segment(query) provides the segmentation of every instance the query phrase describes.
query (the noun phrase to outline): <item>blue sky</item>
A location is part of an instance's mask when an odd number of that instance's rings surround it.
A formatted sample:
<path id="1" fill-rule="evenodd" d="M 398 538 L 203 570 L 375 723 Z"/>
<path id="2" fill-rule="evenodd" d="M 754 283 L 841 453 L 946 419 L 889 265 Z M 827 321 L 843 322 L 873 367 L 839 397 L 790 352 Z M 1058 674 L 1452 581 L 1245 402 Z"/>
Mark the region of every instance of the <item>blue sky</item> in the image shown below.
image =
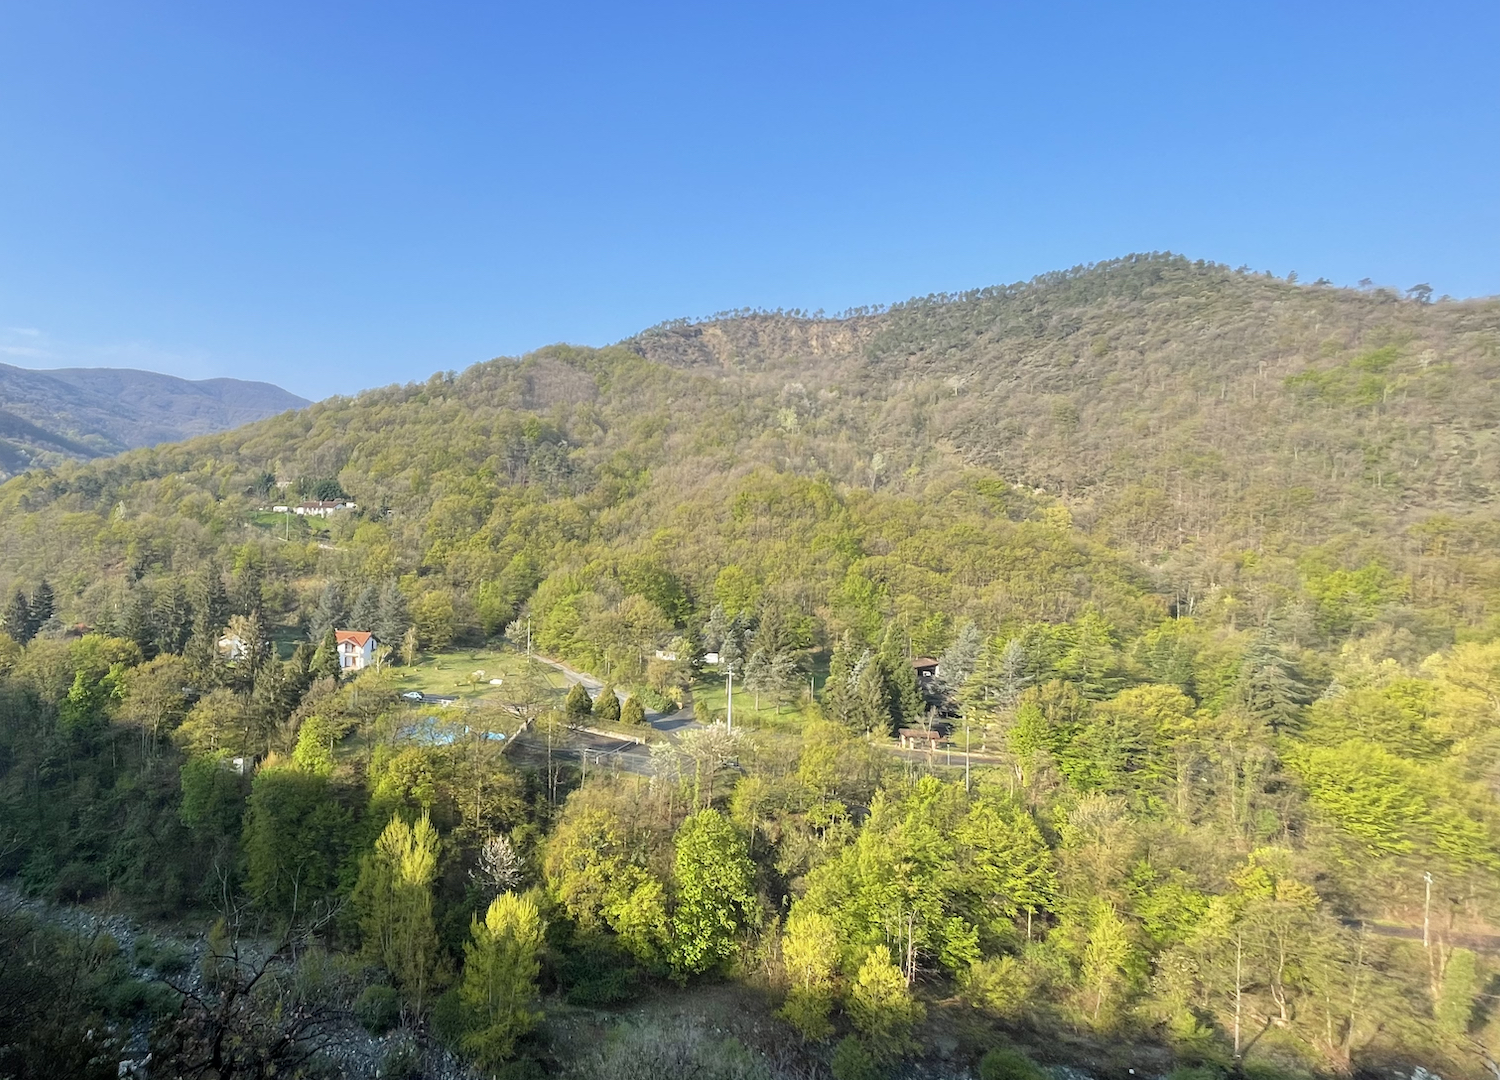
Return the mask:
<path id="1" fill-rule="evenodd" d="M 1500 4 L 698 4 L 76 3 L 0 3 L 0 361 L 26 366 L 103 365 L 267 379 L 311 397 L 404 380 L 561 340 L 603 345 L 661 320 L 743 306 L 838 309 L 1002 282 L 1133 251 L 1160 250 L 1347 284 L 1366 278 L 1402 289 L 1419 281 L 1456 296 L 1500 293 Z"/>

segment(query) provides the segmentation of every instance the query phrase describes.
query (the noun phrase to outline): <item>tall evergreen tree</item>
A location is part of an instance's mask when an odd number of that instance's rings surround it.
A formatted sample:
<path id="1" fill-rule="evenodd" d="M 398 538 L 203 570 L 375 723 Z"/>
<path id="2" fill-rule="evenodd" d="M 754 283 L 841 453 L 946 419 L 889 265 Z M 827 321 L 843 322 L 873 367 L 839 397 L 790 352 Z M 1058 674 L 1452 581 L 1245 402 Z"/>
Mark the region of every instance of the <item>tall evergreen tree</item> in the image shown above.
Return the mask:
<path id="1" fill-rule="evenodd" d="M 157 594 L 152 617 L 155 633 L 153 644 L 155 651 L 162 653 L 180 653 L 185 646 L 192 631 L 193 612 L 185 588 L 179 579 L 173 578 Z"/>
<path id="2" fill-rule="evenodd" d="M 332 631 L 343 625 L 347 618 L 347 610 L 343 588 L 337 580 L 331 579 L 325 585 L 319 600 L 318 606 L 311 619 L 309 637 L 313 641 L 321 641 Z"/>
<path id="3" fill-rule="evenodd" d="M 0 622 L 0 629 L 23 645 L 29 642 L 34 635 L 30 623 L 30 608 L 24 593 L 18 589 L 7 606 Z"/>
<path id="4" fill-rule="evenodd" d="M 342 671 L 337 646 L 335 632 L 330 626 L 326 631 L 312 656 L 308 666 L 309 676 L 313 679 L 330 677 L 337 678 Z"/>
<path id="5" fill-rule="evenodd" d="M 471 941 L 465 944 L 464 974 L 459 993 L 466 1021 L 463 1044 L 481 1068 L 494 1071 L 513 1055 L 517 1039 L 531 1030 L 541 1015 L 536 1006 L 536 981 L 546 925 L 532 899 L 505 892 L 491 903 L 482 922 L 476 915 L 471 923 Z"/>
<path id="6" fill-rule="evenodd" d="M 247 616 L 262 616 L 264 608 L 264 571 L 258 557 L 250 557 L 244 559 L 235 570 L 232 585 L 231 607 L 234 613 Z"/>
<path id="7" fill-rule="evenodd" d="M 155 640 L 157 635 L 150 598 L 143 584 L 127 584 L 121 600 L 114 628 L 115 635 L 134 641 L 148 658 L 156 655 Z"/>
<path id="8" fill-rule="evenodd" d="M 984 644 L 984 636 L 975 623 L 971 620 L 964 623 L 952 642 L 939 658 L 936 689 L 947 699 L 952 700 L 976 669 Z"/>
<path id="9" fill-rule="evenodd" d="M 568 692 L 564 701 L 564 711 L 569 723 L 576 725 L 586 723 L 592 714 L 592 702 L 587 691 L 581 683 L 575 683 Z"/>
<path id="10" fill-rule="evenodd" d="M 192 599 L 194 615 L 194 632 L 212 636 L 216 639 L 226 626 L 230 611 L 229 599 L 225 589 L 220 569 L 216 562 L 210 561 L 203 569 L 196 582 Z"/>
<path id="11" fill-rule="evenodd" d="M 371 628 L 380 642 L 398 649 L 411 623 L 407 600 L 395 579 L 391 577 L 381 587 L 376 616 Z"/>
<path id="12" fill-rule="evenodd" d="M 55 614 L 55 595 L 52 587 L 47 580 L 43 579 L 31 596 L 28 606 L 28 620 L 31 636 L 35 636 Z"/>
<path id="13" fill-rule="evenodd" d="M 365 949 L 391 973 L 419 1014 L 431 986 L 440 949 L 433 918 L 433 885 L 436 879 L 440 840 L 425 811 L 412 826 L 394 815 L 376 843 L 374 851 L 363 859 L 354 898 Z"/>
<path id="14" fill-rule="evenodd" d="M 352 630 L 373 631 L 380 615 L 380 591 L 375 585 L 368 585 L 360 591 L 351 609 L 349 618 Z"/>

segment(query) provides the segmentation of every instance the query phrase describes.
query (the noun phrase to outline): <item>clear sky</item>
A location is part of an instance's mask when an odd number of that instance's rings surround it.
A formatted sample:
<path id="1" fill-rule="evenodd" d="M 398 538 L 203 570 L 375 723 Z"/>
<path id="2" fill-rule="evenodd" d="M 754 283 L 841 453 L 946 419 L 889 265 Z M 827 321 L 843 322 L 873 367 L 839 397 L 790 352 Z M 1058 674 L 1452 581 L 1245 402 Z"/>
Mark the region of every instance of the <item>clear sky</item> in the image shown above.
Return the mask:
<path id="1" fill-rule="evenodd" d="M 27 366 L 102 365 L 266 379 L 311 397 L 409 379 L 561 340 L 601 345 L 663 320 L 744 306 L 834 309 L 993 284 L 1136 251 L 1165 250 L 1273 272 L 1473 295 L 1500 291 L 1500 3 L 1267 3 L 560 3 L 184 3 L 0 0 L 0 361 Z"/>

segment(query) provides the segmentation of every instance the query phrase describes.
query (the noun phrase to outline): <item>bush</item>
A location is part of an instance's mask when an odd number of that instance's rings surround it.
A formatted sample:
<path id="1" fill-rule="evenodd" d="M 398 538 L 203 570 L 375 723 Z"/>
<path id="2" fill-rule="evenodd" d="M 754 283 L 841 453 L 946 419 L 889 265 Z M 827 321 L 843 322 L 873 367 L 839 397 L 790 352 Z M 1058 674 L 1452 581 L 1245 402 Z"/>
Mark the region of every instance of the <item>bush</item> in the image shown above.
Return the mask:
<path id="1" fill-rule="evenodd" d="M 117 1019 L 127 1020 L 140 1016 L 158 1019 L 171 1015 L 178 1002 L 176 994 L 165 985 L 155 982 L 145 982 L 131 978 L 123 978 L 111 982 L 101 989 L 100 1002 L 106 1014 Z"/>
<path id="2" fill-rule="evenodd" d="M 452 1051 L 459 1052 L 467 1028 L 458 986 L 453 986 L 438 997 L 433 1006 L 431 1016 L 432 1030 L 441 1042 Z"/>
<path id="3" fill-rule="evenodd" d="M 873 1050 L 862 1039 L 852 1035 L 841 1040 L 836 1047 L 830 1063 L 834 1080 L 884 1080 L 886 1070 Z"/>
<path id="4" fill-rule="evenodd" d="M 633 694 L 626 698 L 622 705 L 620 722 L 628 725 L 641 725 L 646 722 L 644 709 L 639 699 Z"/>
<path id="5" fill-rule="evenodd" d="M 998 1017 L 1005 1018 L 1016 1016 L 1031 998 L 1035 987 L 1035 979 L 1015 957 L 1008 955 L 975 961 L 961 979 L 961 995 L 968 1004 Z"/>
<path id="6" fill-rule="evenodd" d="M 718 1038 L 708 1033 L 698 1024 L 688 1021 L 642 1024 L 641 1026 L 621 1024 L 592 1058 L 579 1063 L 575 1076 L 580 1080 L 675 1080 L 680 1077 L 692 1077 L 696 1080 L 778 1080 L 782 1074 L 758 1055 L 732 1038 Z"/>
<path id="7" fill-rule="evenodd" d="M 551 953 L 552 973 L 568 1004 L 589 1007 L 599 1007 L 619 1004 L 633 998 L 642 974 L 634 959 L 615 938 L 589 934 L 580 934 L 559 943 L 560 947 Z"/>
<path id="8" fill-rule="evenodd" d="M 641 699 L 645 706 L 656 712 L 667 713 L 675 711 L 678 706 L 675 700 L 654 688 L 648 686 L 640 688 L 638 692 Z"/>
<path id="9" fill-rule="evenodd" d="M 59 872 L 51 888 L 52 899 L 57 902 L 81 902 L 96 898 L 104 893 L 107 887 L 107 882 L 101 870 L 92 863 L 77 861 L 68 864 Z"/>
<path id="10" fill-rule="evenodd" d="M 190 951 L 179 943 L 169 940 L 161 940 L 142 934 L 135 939 L 133 947 L 134 960 L 138 966 L 152 969 L 160 975 L 173 975 L 183 972 L 190 966 L 192 958 Z"/>
<path id="11" fill-rule="evenodd" d="M 409 1038 L 403 1038 L 387 1049 L 382 1058 L 377 1075 L 384 1080 L 418 1080 L 422 1075 L 420 1055 L 416 1043 Z M 370 987 L 366 989 L 377 989 Z"/>
<path id="12" fill-rule="evenodd" d="M 376 984 L 368 986 L 362 991 L 354 1005 L 354 1014 L 361 1026 L 371 1035 L 380 1036 L 393 1029 L 400 1020 L 400 1000 L 396 990 L 389 986 Z"/>
<path id="13" fill-rule="evenodd" d="M 1046 1074 L 1026 1054 L 1012 1047 L 996 1047 L 987 1052 L 981 1060 L 979 1068 L 979 1080 L 1047 1080 Z"/>

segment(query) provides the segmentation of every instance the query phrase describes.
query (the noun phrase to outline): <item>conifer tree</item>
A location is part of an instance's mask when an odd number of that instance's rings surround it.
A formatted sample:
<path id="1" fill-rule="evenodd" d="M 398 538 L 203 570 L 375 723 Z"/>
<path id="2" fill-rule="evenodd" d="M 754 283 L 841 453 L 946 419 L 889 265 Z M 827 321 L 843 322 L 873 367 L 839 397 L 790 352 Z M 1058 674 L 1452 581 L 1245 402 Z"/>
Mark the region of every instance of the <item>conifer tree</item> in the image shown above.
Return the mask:
<path id="1" fill-rule="evenodd" d="M 581 725 L 587 722 L 592 714 L 592 702 L 587 691 L 581 683 L 574 683 L 566 695 L 564 702 L 564 712 L 568 722 L 575 726 Z"/>
<path id="2" fill-rule="evenodd" d="M 341 668 L 335 631 L 330 627 L 325 633 L 313 654 L 308 669 L 309 674 L 313 679 L 324 678 L 337 678 L 341 672 Z"/>
<path id="3" fill-rule="evenodd" d="M 621 719 L 621 704 L 612 683 L 606 682 L 592 704 L 592 714 L 594 718 L 604 723 L 618 723 Z"/>
<path id="4" fill-rule="evenodd" d="M 29 642 L 34 635 L 30 625 L 30 608 L 24 593 L 18 589 L 4 611 L 3 620 L 0 620 L 0 628 L 19 643 L 23 645 Z"/>
<path id="5" fill-rule="evenodd" d="M 496 1070 L 513 1055 L 516 1041 L 532 1029 L 541 1015 L 536 1008 L 536 981 L 540 968 L 539 957 L 544 944 L 545 924 L 533 899 L 506 892 L 491 902 L 482 921 L 476 916 L 471 921 L 471 940 L 464 945 L 464 973 L 459 992 L 466 1028 L 462 1044 L 482 1070 Z"/>
<path id="6" fill-rule="evenodd" d="M 43 579 L 31 596 L 28 606 L 28 625 L 33 638 L 53 616 L 55 612 L 55 595 L 52 587 L 47 580 Z"/>
<path id="7" fill-rule="evenodd" d="M 366 951 L 389 971 L 420 1013 L 435 974 L 440 947 L 433 920 L 433 884 L 436 879 L 440 840 L 425 811 L 412 826 L 394 815 L 376 843 L 374 850 L 363 859 L 354 897 Z"/>

